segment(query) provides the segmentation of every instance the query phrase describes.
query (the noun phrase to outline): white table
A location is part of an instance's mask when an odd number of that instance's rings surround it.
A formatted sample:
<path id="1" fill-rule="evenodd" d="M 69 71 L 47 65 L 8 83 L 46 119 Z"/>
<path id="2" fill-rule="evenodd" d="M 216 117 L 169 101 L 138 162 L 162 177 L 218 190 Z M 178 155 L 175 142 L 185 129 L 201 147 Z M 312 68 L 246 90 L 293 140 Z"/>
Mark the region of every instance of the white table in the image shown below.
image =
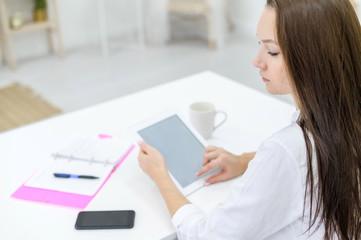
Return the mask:
<path id="1" fill-rule="evenodd" d="M 176 235 L 166 207 L 154 183 L 138 167 L 137 158 L 138 148 L 132 153 L 112 176 L 95 198 L 91 201 L 86 210 L 134 209 L 136 212 L 135 227 L 129 230 L 98 230 L 78 231 L 73 228 L 79 209 L 16 199 L 9 196 L 44 162 L 58 140 L 74 134 L 95 135 L 101 133 L 110 134 L 116 137 L 123 137 L 122 133 L 130 126 L 150 116 L 175 106 L 186 114 L 190 103 L 201 100 L 213 102 L 218 109 L 225 110 L 228 114 L 228 121 L 215 131 L 208 143 L 220 145 L 235 153 L 256 150 L 261 141 L 282 127 L 288 124 L 294 108 L 287 104 L 211 72 L 205 72 L 103 103 L 29 125 L 0 134 L 0 202 L 1 206 L 0 219 L 0 239 L 53 239 L 75 239 L 79 240 L 108 239 L 174 239 Z M 190 200 L 208 212 L 218 203 L 225 199 L 232 180 L 203 188 L 189 196 Z"/>

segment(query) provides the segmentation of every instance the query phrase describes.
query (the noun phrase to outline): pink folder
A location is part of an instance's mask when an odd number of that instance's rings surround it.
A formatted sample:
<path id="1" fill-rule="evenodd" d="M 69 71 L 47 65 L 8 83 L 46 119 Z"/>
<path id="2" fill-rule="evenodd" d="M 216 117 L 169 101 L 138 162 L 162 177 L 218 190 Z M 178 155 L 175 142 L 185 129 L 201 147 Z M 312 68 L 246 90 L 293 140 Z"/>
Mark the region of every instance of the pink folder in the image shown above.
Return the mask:
<path id="1" fill-rule="evenodd" d="M 85 208 L 89 203 L 96 195 L 108 180 L 114 172 L 124 160 L 128 157 L 131 152 L 135 147 L 135 145 L 132 145 L 116 166 L 108 176 L 94 195 L 84 195 L 58 191 L 39 188 L 29 187 L 25 186 L 25 183 L 14 192 L 11 196 L 16 198 L 47 203 L 60 205 L 78 208 Z"/>

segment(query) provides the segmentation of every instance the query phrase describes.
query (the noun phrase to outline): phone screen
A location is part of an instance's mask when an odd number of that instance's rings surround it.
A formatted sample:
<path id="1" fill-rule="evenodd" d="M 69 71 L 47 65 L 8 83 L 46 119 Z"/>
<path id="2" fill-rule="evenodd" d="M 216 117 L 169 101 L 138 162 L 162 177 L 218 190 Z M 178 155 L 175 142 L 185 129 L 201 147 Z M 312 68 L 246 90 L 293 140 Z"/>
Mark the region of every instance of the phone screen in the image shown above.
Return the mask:
<path id="1" fill-rule="evenodd" d="M 80 230 L 81 229 L 118 229 L 131 228 L 134 226 L 135 212 L 132 210 L 124 210 L 120 211 L 84 211 L 79 213 L 76 221 L 75 228 Z"/>

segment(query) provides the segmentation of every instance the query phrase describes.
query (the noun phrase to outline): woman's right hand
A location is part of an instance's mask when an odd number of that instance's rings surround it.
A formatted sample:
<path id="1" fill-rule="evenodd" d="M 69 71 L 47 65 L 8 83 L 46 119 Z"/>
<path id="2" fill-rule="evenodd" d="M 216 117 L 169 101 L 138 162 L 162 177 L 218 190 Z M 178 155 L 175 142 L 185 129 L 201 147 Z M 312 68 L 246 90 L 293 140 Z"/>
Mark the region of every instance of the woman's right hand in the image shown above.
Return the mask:
<path id="1" fill-rule="evenodd" d="M 140 168 L 157 184 L 165 179 L 166 178 L 163 177 L 168 175 L 168 171 L 165 162 L 164 158 L 160 152 L 158 150 L 144 142 L 139 142 L 140 151 L 138 156 L 138 160 Z"/>
<path id="2" fill-rule="evenodd" d="M 245 153 L 241 155 L 235 155 L 227 151 L 222 148 L 213 146 L 208 146 L 205 151 L 203 163 L 203 167 L 197 174 L 197 176 L 203 175 L 205 173 L 221 165 L 222 169 L 220 173 L 211 177 L 206 180 L 206 185 L 222 181 L 225 181 L 240 175 L 245 172 L 248 166 L 249 161 L 253 159 L 255 152 L 251 153 Z"/>

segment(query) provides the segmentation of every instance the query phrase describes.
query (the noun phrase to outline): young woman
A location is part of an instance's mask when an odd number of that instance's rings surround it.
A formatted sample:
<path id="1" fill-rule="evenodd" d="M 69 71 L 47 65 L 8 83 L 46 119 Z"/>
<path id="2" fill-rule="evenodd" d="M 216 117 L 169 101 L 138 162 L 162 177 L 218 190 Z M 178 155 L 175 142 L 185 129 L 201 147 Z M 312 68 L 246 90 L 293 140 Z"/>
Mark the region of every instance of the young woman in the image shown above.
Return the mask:
<path id="1" fill-rule="evenodd" d="M 140 144 L 141 150 L 138 159 L 141 167 L 156 183 L 166 203 L 180 239 L 361 239 L 361 58 L 361 27 L 355 12 L 349 0 L 268 0 L 257 27 L 260 49 L 253 63 L 258 68 L 268 91 L 273 94 L 292 94 L 298 110 L 293 116 L 291 124 L 263 142 L 255 155 L 251 153 L 237 156 L 213 146 L 207 147 L 200 175 L 218 166 L 222 166 L 223 170 L 220 174 L 207 180 L 210 185 L 243 174 L 232 186 L 228 198 L 223 204 L 219 205 L 207 216 L 197 207 L 191 204 L 176 188 L 169 175 L 162 155 L 155 149 L 145 143 Z"/>

